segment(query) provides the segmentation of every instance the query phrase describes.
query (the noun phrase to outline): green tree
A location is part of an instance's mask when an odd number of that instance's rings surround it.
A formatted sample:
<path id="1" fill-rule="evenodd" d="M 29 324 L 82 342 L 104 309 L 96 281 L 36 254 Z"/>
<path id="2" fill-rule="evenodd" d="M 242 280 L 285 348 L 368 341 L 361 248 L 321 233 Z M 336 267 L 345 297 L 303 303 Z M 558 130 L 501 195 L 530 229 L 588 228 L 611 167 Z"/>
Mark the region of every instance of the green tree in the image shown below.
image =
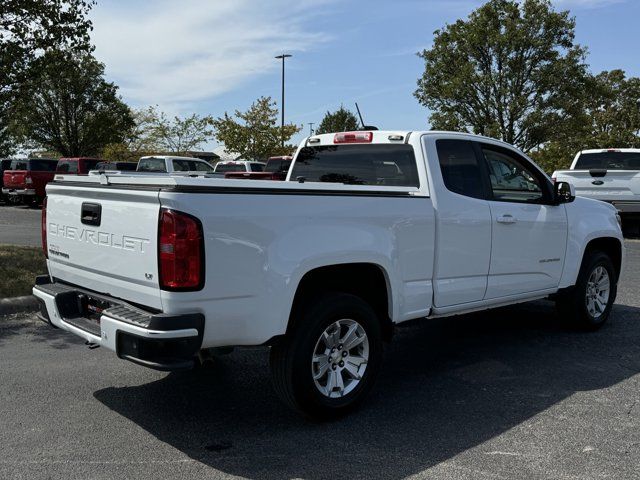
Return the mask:
<path id="1" fill-rule="evenodd" d="M 196 114 L 191 115 L 183 118 L 176 116 L 170 118 L 163 112 L 158 112 L 156 108 L 150 107 L 147 111 L 149 126 L 148 134 L 146 137 L 149 141 L 157 143 L 160 149 L 174 153 L 183 153 L 197 148 L 204 143 L 213 138 L 214 131 L 212 125 L 214 119 L 210 116 L 206 116 L 202 117 Z"/>
<path id="2" fill-rule="evenodd" d="M 358 118 L 350 111 L 342 106 L 334 112 L 327 112 L 314 133 L 319 134 L 334 132 L 353 131 L 358 130 Z"/>
<path id="3" fill-rule="evenodd" d="M 567 11 L 555 12 L 549 0 L 491 0 L 472 13 L 467 20 L 461 20 L 436 31 L 432 48 L 418 54 L 425 60 L 425 70 L 414 96 L 432 111 L 430 121 L 433 128 L 466 131 L 496 137 L 515 145 L 527 152 L 554 138 L 555 134 L 567 128 L 567 123 L 581 108 L 578 94 L 584 87 L 586 68 L 584 62 L 585 50 L 574 42 L 575 21 Z"/>
<path id="4" fill-rule="evenodd" d="M 132 127 L 133 121 L 129 107 L 117 96 L 117 87 L 103 78 L 104 66 L 87 53 L 74 55 L 68 52 L 51 51 L 34 61 L 30 68 L 11 111 L 14 131 L 17 137 L 33 144 L 57 151 L 66 156 L 95 155 L 107 144 L 120 142 Z"/>
<path id="5" fill-rule="evenodd" d="M 10 118 L 9 110 L 22 83 L 32 63 L 46 51 L 63 49 L 76 52 L 91 52 L 90 39 L 91 22 L 86 16 L 95 2 L 91 0 L 3 0 L 0 9 L 0 156 L 8 155 L 15 149 L 16 143 L 11 134 L 8 123 Z"/>
<path id="6" fill-rule="evenodd" d="M 292 124 L 285 124 L 283 128 L 278 125 L 278 110 L 270 97 L 259 97 L 246 112 L 235 111 L 235 118 L 225 113 L 223 117 L 219 117 L 212 122 L 216 138 L 225 145 L 227 151 L 236 152 L 249 159 L 265 159 L 270 156 L 290 153 L 296 148 L 291 145 L 282 146 L 283 142 L 289 141 L 291 137 L 300 131 L 302 127 Z"/>
<path id="7" fill-rule="evenodd" d="M 627 78 L 623 70 L 611 70 L 587 78 L 586 87 L 579 98 L 584 110 L 570 119 L 570 128 L 563 130 L 553 139 L 532 153 L 533 158 L 548 172 L 558 169 L 568 168 L 575 154 L 580 150 L 587 149 L 619 148 L 640 147 L 640 78 L 635 77 Z"/>

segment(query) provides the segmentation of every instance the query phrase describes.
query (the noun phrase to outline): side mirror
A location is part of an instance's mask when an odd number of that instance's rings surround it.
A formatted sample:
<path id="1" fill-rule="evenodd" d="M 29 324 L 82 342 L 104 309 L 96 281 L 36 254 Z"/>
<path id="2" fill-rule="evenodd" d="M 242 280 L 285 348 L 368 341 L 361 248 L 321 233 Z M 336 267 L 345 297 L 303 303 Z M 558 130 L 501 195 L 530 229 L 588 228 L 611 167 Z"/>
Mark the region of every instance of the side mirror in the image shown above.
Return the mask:
<path id="1" fill-rule="evenodd" d="M 560 204 L 574 202 L 576 195 L 574 186 L 568 182 L 560 181 L 554 184 L 554 199 L 556 204 Z"/>

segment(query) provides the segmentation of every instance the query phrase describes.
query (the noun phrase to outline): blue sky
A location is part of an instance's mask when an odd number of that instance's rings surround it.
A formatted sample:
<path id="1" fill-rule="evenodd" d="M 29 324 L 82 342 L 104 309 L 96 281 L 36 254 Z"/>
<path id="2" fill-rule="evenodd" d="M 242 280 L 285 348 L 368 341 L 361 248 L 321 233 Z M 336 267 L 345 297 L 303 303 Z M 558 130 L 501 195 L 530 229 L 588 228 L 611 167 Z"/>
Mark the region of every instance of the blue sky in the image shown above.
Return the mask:
<path id="1" fill-rule="evenodd" d="M 121 95 L 133 107 L 156 105 L 168 113 L 184 115 L 193 112 L 218 116 L 236 109 L 244 110 L 259 96 L 271 96 L 280 103 L 280 63 L 272 57 L 284 51 L 293 55 L 286 66 L 286 121 L 304 125 L 304 134 L 309 130 L 308 122 L 318 123 L 327 110 L 334 110 L 342 104 L 352 109 L 357 101 L 367 122 L 380 128 L 414 130 L 428 127 L 428 112 L 412 95 L 424 64 L 414 53 L 431 45 L 434 30 L 467 15 L 484 2 L 471 0 L 344 1 L 330 0 L 180 0 L 99 0 L 92 14 L 97 57 L 106 64 L 107 77 L 119 85 Z M 553 2 L 558 9 L 569 9 L 577 21 L 576 40 L 589 49 L 588 62 L 593 72 L 621 67 L 630 75 L 640 76 L 640 35 L 638 31 L 640 0 L 558 0 Z"/>

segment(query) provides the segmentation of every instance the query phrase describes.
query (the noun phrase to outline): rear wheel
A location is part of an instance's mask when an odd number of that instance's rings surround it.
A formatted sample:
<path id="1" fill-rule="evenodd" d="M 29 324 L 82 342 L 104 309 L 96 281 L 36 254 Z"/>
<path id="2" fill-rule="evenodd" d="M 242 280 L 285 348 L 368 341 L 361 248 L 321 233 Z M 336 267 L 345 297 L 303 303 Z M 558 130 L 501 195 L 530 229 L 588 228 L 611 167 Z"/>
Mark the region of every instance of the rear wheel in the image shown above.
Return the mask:
<path id="1" fill-rule="evenodd" d="M 372 387 L 379 370 L 382 358 L 382 340 L 379 320 L 371 307 L 359 297 L 340 293 L 330 293 L 319 297 L 304 309 L 294 327 L 284 340 L 271 348 L 271 367 L 274 386 L 281 399 L 293 409 L 313 418 L 326 419 L 338 417 L 354 409 L 365 397 Z"/>
<path id="2" fill-rule="evenodd" d="M 588 330 L 594 330 L 599 328 L 607 321 L 617 294 L 617 274 L 614 266 L 609 256 L 602 252 L 594 251 L 586 255 L 580 270 L 576 285 L 559 295 L 556 301 L 556 305 L 563 321 L 571 326 Z"/>

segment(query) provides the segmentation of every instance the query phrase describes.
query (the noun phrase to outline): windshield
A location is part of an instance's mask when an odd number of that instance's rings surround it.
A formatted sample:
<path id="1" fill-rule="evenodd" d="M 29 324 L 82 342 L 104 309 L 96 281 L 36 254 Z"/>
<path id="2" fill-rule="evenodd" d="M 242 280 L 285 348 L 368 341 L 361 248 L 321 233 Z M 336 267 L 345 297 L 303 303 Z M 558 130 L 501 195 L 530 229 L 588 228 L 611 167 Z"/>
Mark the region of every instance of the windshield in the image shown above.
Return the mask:
<path id="1" fill-rule="evenodd" d="M 599 152 L 595 153 L 584 153 L 580 155 L 575 165 L 575 169 L 596 169 L 619 170 L 640 170 L 640 153 L 622 152 Z"/>
<path id="2" fill-rule="evenodd" d="M 361 185 L 402 186 L 419 187 L 419 182 L 417 168 L 413 148 L 409 145 L 372 144 L 374 145 L 350 145 L 305 147 L 301 149 L 293 166 L 293 170 L 290 177 L 293 181 L 303 176 L 306 181 L 339 183 Z"/>

